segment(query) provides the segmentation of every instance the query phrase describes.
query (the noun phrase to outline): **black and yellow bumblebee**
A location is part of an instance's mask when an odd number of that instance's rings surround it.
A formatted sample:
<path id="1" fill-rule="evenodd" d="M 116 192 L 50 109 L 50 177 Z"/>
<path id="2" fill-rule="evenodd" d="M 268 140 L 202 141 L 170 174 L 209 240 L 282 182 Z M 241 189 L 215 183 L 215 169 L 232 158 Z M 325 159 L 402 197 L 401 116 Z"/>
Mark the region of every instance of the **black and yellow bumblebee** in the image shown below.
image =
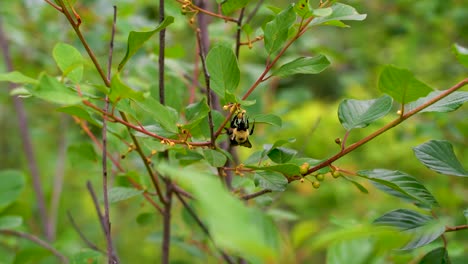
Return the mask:
<path id="1" fill-rule="evenodd" d="M 225 128 L 229 137 L 230 142 L 232 146 L 236 146 L 240 145 L 249 148 L 253 147 L 249 140 L 249 136 L 253 134 L 255 125 L 255 121 L 253 124 L 251 129 L 249 129 L 249 120 L 246 114 L 245 110 L 241 110 L 236 114 L 235 114 L 231 121 L 230 128 Z"/>

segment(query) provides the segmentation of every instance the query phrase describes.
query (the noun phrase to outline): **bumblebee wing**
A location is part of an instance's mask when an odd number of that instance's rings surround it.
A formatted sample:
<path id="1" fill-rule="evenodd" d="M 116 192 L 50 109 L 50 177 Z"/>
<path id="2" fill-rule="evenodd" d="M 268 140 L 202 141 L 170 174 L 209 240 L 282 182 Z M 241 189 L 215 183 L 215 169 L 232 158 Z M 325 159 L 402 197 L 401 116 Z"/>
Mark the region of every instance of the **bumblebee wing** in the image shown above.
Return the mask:
<path id="1" fill-rule="evenodd" d="M 246 141 L 240 144 L 239 145 L 249 148 L 253 147 L 252 146 L 252 145 L 249 140 L 248 138 Z"/>

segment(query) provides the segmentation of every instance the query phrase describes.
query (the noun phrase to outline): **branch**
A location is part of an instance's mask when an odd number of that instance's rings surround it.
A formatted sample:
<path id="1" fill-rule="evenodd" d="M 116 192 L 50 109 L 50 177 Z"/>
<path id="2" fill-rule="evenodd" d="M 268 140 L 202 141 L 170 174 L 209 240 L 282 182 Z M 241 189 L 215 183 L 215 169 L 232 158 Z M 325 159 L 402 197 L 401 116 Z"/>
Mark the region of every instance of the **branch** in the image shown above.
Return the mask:
<path id="1" fill-rule="evenodd" d="M 53 247 L 50 244 L 34 235 L 18 231 L 5 229 L 0 229 L 0 234 L 1 234 L 23 238 L 31 241 L 48 250 L 54 254 L 57 258 L 59 258 L 62 263 L 69 263 L 68 259 L 57 250 Z"/>
<path id="2" fill-rule="evenodd" d="M 23 149 L 29 170 L 31 174 L 34 193 L 38 208 L 42 231 L 46 235 L 47 240 L 51 240 L 52 236 L 49 227 L 45 198 L 41 183 L 40 174 L 38 166 L 34 152 L 35 152 L 31 137 L 25 109 L 23 102 L 18 96 L 14 96 L 13 100 L 15 111 L 17 115 L 18 122 L 21 141 L 23 142 Z M 3 23 L 0 16 L 0 44 L 6 68 L 10 73 L 14 69 L 12 60 L 10 56 L 9 45 L 3 30 Z M 10 90 L 14 89 L 16 85 L 10 83 Z"/>
<path id="3" fill-rule="evenodd" d="M 341 151 L 325 161 L 313 167 L 308 170 L 307 175 L 322 168 L 331 165 L 335 161 L 352 151 L 365 144 L 371 140 L 398 125 L 407 119 L 440 100 L 464 86 L 468 84 L 468 78 L 466 78 L 461 81 L 437 96 L 416 108 L 408 112 L 403 114 L 396 119 L 392 121 L 376 131 L 362 139 L 341 150 Z M 290 183 L 291 181 L 300 179 L 300 177 L 293 177 L 289 179 Z"/>
<path id="4" fill-rule="evenodd" d="M 111 227 L 108 196 L 108 180 L 107 157 L 107 115 L 103 115 L 102 136 L 102 168 L 103 178 L 102 176 L 103 185 L 104 215 L 103 221 L 106 228 L 104 229 L 105 233 L 107 247 L 108 263 L 111 264 L 116 263 L 120 263 L 115 253 L 113 246 L 111 231 Z M 115 27 L 117 14 L 117 10 L 116 6 L 113 6 L 114 12 L 112 29 L 110 42 L 110 46 L 108 60 L 108 68 L 107 81 L 110 82 L 113 49 L 113 45 L 115 33 Z M 105 97 L 105 105 L 104 112 L 108 114 L 109 108 L 109 98 L 107 94 Z"/>

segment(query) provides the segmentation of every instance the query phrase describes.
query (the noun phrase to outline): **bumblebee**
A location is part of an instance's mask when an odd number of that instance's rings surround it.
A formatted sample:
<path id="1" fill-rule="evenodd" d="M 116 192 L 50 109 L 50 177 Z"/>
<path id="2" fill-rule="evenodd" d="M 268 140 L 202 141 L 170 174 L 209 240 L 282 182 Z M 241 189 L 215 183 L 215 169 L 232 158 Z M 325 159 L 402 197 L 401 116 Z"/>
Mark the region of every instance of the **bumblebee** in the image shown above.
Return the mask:
<path id="1" fill-rule="evenodd" d="M 229 137 L 230 142 L 232 146 L 237 146 L 239 145 L 249 148 L 253 147 L 249 140 L 249 136 L 253 134 L 255 125 L 255 121 L 253 124 L 251 130 L 249 130 L 249 120 L 246 115 L 244 110 L 237 113 L 233 118 L 230 125 L 230 128 L 225 128 Z"/>

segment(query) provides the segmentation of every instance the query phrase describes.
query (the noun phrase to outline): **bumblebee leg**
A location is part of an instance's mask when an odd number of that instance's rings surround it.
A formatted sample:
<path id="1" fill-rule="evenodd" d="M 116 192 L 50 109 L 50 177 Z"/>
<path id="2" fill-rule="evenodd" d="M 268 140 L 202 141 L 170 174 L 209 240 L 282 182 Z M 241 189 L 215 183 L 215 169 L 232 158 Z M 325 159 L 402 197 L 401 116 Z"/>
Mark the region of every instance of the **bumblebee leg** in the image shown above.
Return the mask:
<path id="1" fill-rule="evenodd" d="M 255 120 L 252 125 L 252 129 L 250 131 L 249 135 L 252 135 L 254 131 L 255 124 Z"/>

